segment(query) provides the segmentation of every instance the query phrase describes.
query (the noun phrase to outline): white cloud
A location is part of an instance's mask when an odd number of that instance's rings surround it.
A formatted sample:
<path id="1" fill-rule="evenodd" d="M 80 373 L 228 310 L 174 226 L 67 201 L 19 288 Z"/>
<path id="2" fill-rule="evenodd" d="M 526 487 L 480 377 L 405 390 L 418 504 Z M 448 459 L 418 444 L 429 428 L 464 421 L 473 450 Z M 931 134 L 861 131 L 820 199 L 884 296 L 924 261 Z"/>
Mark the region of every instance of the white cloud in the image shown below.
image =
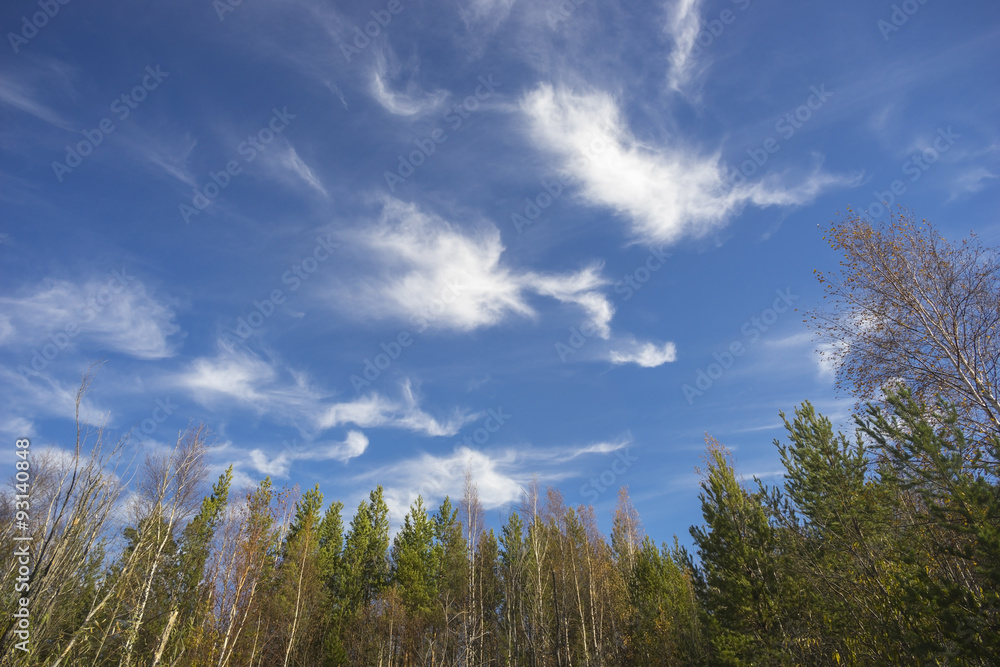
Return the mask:
<path id="1" fill-rule="evenodd" d="M 0 345 L 3 345 L 5 340 L 9 338 L 14 338 L 15 330 L 8 316 L 0 314 Z"/>
<path id="2" fill-rule="evenodd" d="M 674 46 L 669 59 L 670 65 L 668 76 L 668 84 L 672 90 L 679 91 L 691 76 L 694 63 L 693 58 L 693 50 L 701 25 L 699 10 L 702 0 L 676 0 L 666 31 L 674 38 Z"/>
<path id="3" fill-rule="evenodd" d="M 29 358 L 23 358 L 23 365 L 0 366 L 0 385 L 6 401 L 5 406 L 10 414 L 19 416 L 0 425 L 0 433 L 7 429 L 8 434 L 20 437 L 31 434 L 27 431 L 17 433 L 21 428 L 33 428 L 34 421 L 46 415 L 61 419 L 74 416 L 76 395 L 80 387 L 80 374 L 88 372 L 88 368 L 77 363 L 67 365 L 72 369 L 71 379 L 65 382 L 56 377 L 51 365 L 35 376 L 22 370 L 31 366 Z M 92 426 L 103 426 L 111 421 L 111 411 L 108 407 L 95 403 L 91 396 L 85 394 L 80 406 L 80 423 Z"/>
<path id="4" fill-rule="evenodd" d="M 515 0 L 466 0 L 460 7 L 461 15 L 468 26 L 476 25 L 484 27 L 487 31 L 492 32 L 509 16 Z"/>
<path id="5" fill-rule="evenodd" d="M 763 343 L 769 347 L 784 348 L 795 348 L 812 343 L 814 339 L 814 335 L 807 331 L 790 335 L 779 339 L 769 340 Z"/>
<path id="6" fill-rule="evenodd" d="M 371 88 L 373 96 L 380 105 L 392 114 L 410 116 L 419 115 L 431 112 L 438 108 L 447 96 L 447 92 L 439 89 L 433 93 L 413 94 L 400 93 L 393 91 L 389 88 L 383 75 L 375 71 L 372 76 L 372 83 Z"/>
<path id="7" fill-rule="evenodd" d="M 426 453 L 379 468 L 366 476 L 383 485 L 385 498 L 394 522 L 401 522 L 410 505 L 419 494 L 430 504 L 439 502 L 446 494 L 455 499 L 461 497 L 466 469 L 470 468 L 484 508 L 488 510 L 517 501 L 521 496 L 523 487 L 530 481 L 530 473 L 518 472 L 516 452 L 508 451 L 496 455 L 463 447 L 458 447 L 451 453 L 439 456 Z"/>
<path id="8" fill-rule="evenodd" d="M 304 184 L 324 198 L 329 196 L 319 177 L 314 169 L 307 164 L 292 145 L 282 138 L 276 141 L 274 146 L 266 152 L 261 154 L 262 163 L 269 177 L 291 189 L 300 190 Z"/>
<path id="9" fill-rule="evenodd" d="M 295 424 L 315 434 L 349 423 L 362 428 L 376 427 L 402 429 L 434 437 L 454 435 L 464 425 L 478 418 L 478 414 L 456 410 L 446 419 L 439 419 L 422 410 L 409 382 L 402 383 L 400 399 L 392 399 L 374 392 L 350 401 L 331 402 L 325 393 L 313 387 L 305 374 L 279 368 L 250 354 L 223 350 L 215 358 L 197 358 L 187 370 L 173 377 L 171 383 L 187 390 L 202 404 L 211 405 L 227 399 L 242 403 L 261 414 L 273 414 L 283 421 Z"/>
<path id="10" fill-rule="evenodd" d="M 721 163 L 719 154 L 704 156 L 685 146 L 675 136 L 667 146 L 651 148 L 634 137 L 623 119 L 617 103 L 610 95 L 600 92 L 579 93 L 545 84 L 528 94 L 521 104 L 532 136 L 537 145 L 551 153 L 580 184 L 580 196 L 586 203 L 610 208 L 629 221 L 634 236 L 648 244 L 672 243 L 685 236 L 699 236 L 721 226 L 748 204 L 762 206 L 803 204 L 828 187 L 857 183 L 858 176 L 843 177 L 823 173 L 818 167 L 793 186 L 788 186 L 783 175 L 772 175 L 754 183 L 729 184 L 726 166 Z"/>
<path id="11" fill-rule="evenodd" d="M 988 182 L 999 177 L 984 167 L 975 167 L 970 169 L 966 170 L 953 181 L 950 188 L 950 195 L 947 201 L 950 202 L 956 200 L 964 195 L 978 192 L 984 188 Z"/>
<path id="12" fill-rule="evenodd" d="M 603 265 L 595 264 L 576 274 L 564 276 L 547 276 L 535 274 L 529 274 L 528 278 L 535 291 L 541 295 L 553 297 L 561 302 L 579 305 L 590 317 L 601 338 L 608 338 L 610 334 L 610 322 L 614 313 L 614 308 L 604 295 L 596 290 L 609 283 L 599 275 Z"/>
<path id="13" fill-rule="evenodd" d="M 32 90 L 27 86 L 8 75 L 0 74 L 0 102 L 26 113 L 62 129 L 73 130 L 70 124 L 58 114 L 39 101 Z"/>
<path id="14" fill-rule="evenodd" d="M 35 427 L 33 422 L 20 416 L 10 416 L 0 420 L 0 432 L 8 440 L 32 436 L 35 434 Z M 10 404 L 7 409 L 10 409 Z"/>
<path id="15" fill-rule="evenodd" d="M 40 286 L 13 297 L 0 297 L 0 305 L 6 313 L 0 326 L 0 345 L 15 347 L 34 347 L 49 344 L 54 336 L 65 343 L 62 347 L 85 344 L 143 359 L 158 359 L 174 355 L 174 350 L 168 338 L 181 330 L 174 322 L 175 315 L 171 307 L 160 302 L 147 293 L 145 286 L 125 269 L 111 273 L 110 279 L 92 279 L 80 284 L 62 280 L 47 280 Z"/>
<path id="16" fill-rule="evenodd" d="M 491 224 L 482 224 L 475 233 L 465 233 L 441 218 L 421 211 L 414 205 L 388 198 L 384 206 L 379 224 L 355 233 L 357 245 L 368 249 L 381 272 L 340 291 L 335 297 L 344 310 L 377 318 L 400 318 L 413 322 L 421 320 L 431 327 L 467 331 L 498 324 L 509 316 L 535 317 L 536 313 L 527 301 L 527 295 L 534 293 L 579 306 L 586 312 L 602 335 L 606 336 L 613 309 L 608 300 L 598 289 L 609 283 L 599 276 L 600 266 L 594 265 L 572 274 L 519 273 L 500 262 L 504 250 L 498 229 Z"/>
<path id="17" fill-rule="evenodd" d="M 825 342 L 817 344 L 813 354 L 816 365 L 819 372 L 820 376 L 828 380 L 833 380 L 843 361 L 845 356 L 849 349 L 849 345 L 841 341 L 835 342 Z"/>
<path id="18" fill-rule="evenodd" d="M 302 160 L 294 148 L 290 146 L 280 155 L 280 164 L 303 181 L 323 196 L 327 196 L 327 192 L 320 182 L 314 171 Z"/>
<path id="19" fill-rule="evenodd" d="M 402 387 L 402 400 L 395 401 L 374 393 L 349 402 L 334 404 L 324 409 L 315 420 L 316 427 L 323 430 L 347 423 L 351 423 L 361 427 L 383 427 L 402 428 L 434 437 L 455 435 L 465 424 L 476 420 L 479 415 L 461 412 L 457 412 L 443 423 L 420 409 L 409 382 L 405 382 Z"/>
<path id="20" fill-rule="evenodd" d="M 274 369 L 264 361 L 249 355 L 232 354 L 211 358 L 198 358 L 193 361 L 189 370 L 176 377 L 176 382 L 193 393 L 200 402 L 208 402 L 220 395 L 233 398 L 262 408 L 269 398 L 267 390 L 261 387 L 274 381 L 277 375 Z"/>
<path id="21" fill-rule="evenodd" d="M 115 142 L 143 165 L 152 165 L 169 176 L 193 188 L 198 185 L 197 178 L 192 173 L 189 167 L 190 158 L 198 143 L 188 132 L 178 133 L 166 133 L 158 126 L 156 132 L 148 132 L 140 126 L 129 125 Z"/>
<path id="22" fill-rule="evenodd" d="M 620 351 L 614 350 L 610 352 L 609 360 L 616 365 L 634 363 L 645 368 L 653 368 L 676 360 L 676 347 L 674 343 L 670 342 L 659 345 L 649 342 L 643 344 L 635 343 L 628 351 Z"/>
<path id="23" fill-rule="evenodd" d="M 469 469 L 485 510 L 509 506 L 519 501 L 535 474 L 541 482 L 553 482 L 590 471 L 591 463 L 585 464 L 583 470 L 573 470 L 567 466 L 569 462 L 584 456 L 604 456 L 620 451 L 632 443 L 632 437 L 627 435 L 617 440 L 590 444 L 542 448 L 529 446 L 492 451 L 477 450 L 464 445 L 458 445 L 450 452 L 438 455 L 425 453 L 373 469 L 359 478 L 363 481 L 383 484 L 386 501 L 396 522 L 401 520 L 419 493 L 429 505 L 440 502 L 446 494 L 454 500 L 461 496 L 464 487 L 465 473 Z"/>
<path id="24" fill-rule="evenodd" d="M 848 342 L 840 341 L 817 341 L 816 335 L 807 331 L 765 342 L 766 347 L 782 350 L 782 354 L 787 357 L 789 350 L 797 350 L 807 355 L 814 363 L 820 377 L 826 380 L 833 380 L 849 348 Z M 859 318 L 850 317 L 859 328 L 868 326 Z"/>
<path id="25" fill-rule="evenodd" d="M 432 112 L 439 108 L 448 95 L 447 91 L 439 89 L 431 93 L 420 91 L 412 82 L 408 84 L 406 92 L 398 92 L 391 89 L 389 81 L 397 75 L 399 70 L 391 51 L 379 50 L 376 54 L 371 76 L 371 92 L 376 101 L 384 108 L 394 115 L 413 116 L 421 115 Z"/>
<path id="26" fill-rule="evenodd" d="M 250 462 L 254 469 L 261 474 L 282 478 L 288 477 L 291 464 L 296 461 L 321 461 L 334 460 L 345 463 L 362 455 L 368 448 L 369 440 L 362 432 L 351 430 L 343 442 L 322 442 L 289 448 L 273 458 L 269 458 L 260 448 L 249 451 Z"/>
<path id="27" fill-rule="evenodd" d="M 633 442 L 631 434 L 626 434 L 617 440 L 602 442 L 571 448 L 567 451 L 558 453 L 553 456 L 551 452 L 540 452 L 543 459 L 550 459 L 557 463 L 561 463 L 575 459 L 581 456 L 593 454 L 607 454 L 616 452 L 625 448 Z"/>

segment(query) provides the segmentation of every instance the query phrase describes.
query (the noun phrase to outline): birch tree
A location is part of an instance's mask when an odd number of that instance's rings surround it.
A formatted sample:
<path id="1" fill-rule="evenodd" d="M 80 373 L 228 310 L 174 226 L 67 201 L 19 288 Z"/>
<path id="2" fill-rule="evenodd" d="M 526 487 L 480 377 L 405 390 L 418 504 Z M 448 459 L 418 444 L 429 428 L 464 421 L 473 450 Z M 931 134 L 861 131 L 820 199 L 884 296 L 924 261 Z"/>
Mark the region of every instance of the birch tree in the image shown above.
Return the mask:
<path id="1" fill-rule="evenodd" d="M 842 256 L 839 272 L 816 272 L 826 291 L 827 307 L 812 312 L 806 321 L 820 337 L 821 349 L 836 372 L 839 387 L 852 393 L 860 402 L 879 399 L 883 388 L 907 386 L 919 401 L 932 405 L 939 394 L 957 406 L 961 424 L 971 433 L 1000 434 L 1000 261 L 996 249 L 985 246 L 974 234 L 956 243 L 945 239 L 934 226 L 904 210 L 891 213 L 889 223 L 879 225 L 849 210 L 846 216 L 829 227 L 825 240 Z"/>

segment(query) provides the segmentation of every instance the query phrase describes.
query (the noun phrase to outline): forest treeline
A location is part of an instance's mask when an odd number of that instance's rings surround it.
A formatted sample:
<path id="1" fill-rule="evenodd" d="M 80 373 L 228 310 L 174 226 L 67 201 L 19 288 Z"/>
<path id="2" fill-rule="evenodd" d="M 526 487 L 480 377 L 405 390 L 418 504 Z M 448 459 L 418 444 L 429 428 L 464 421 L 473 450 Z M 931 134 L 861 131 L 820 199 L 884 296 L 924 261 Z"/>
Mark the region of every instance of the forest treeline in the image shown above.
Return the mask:
<path id="1" fill-rule="evenodd" d="M 785 473 L 773 484 L 741 478 L 726 447 L 708 437 L 699 495 L 703 522 L 691 528 L 692 550 L 647 536 L 626 488 L 620 490 L 609 535 L 602 534 L 592 506 L 568 506 L 559 490 L 530 484 L 518 506 L 491 529 L 470 474 L 461 495 L 429 508 L 417 497 L 393 537 L 381 486 L 349 514 L 319 489 L 278 489 L 267 477 L 254 488 L 235 490 L 231 467 L 207 488 L 208 442 L 203 428 L 188 429 L 170 452 L 154 453 L 132 466 L 123 440 L 81 430 L 72 456 L 34 458 L 30 652 L 15 649 L 16 564 L 5 556 L 0 576 L 3 665 L 462 666 L 581 667 L 667 665 L 993 665 L 1000 652 L 1000 411 L 997 404 L 1000 308 L 1000 261 L 974 238 L 952 245 L 929 226 L 899 214 L 882 227 L 851 214 L 831 227 L 828 240 L 844 257 L 839 275 L 820 275 L 831 303 L 807 318 L 836 366 L 840 385 L 858 400 L 852 433 L 842 433 L 806 401 L 783 419 L 787 434 L 774 442 Z M 9 493 L 0 505 L 2 553 L 14 552 L 14 506 Z"/>

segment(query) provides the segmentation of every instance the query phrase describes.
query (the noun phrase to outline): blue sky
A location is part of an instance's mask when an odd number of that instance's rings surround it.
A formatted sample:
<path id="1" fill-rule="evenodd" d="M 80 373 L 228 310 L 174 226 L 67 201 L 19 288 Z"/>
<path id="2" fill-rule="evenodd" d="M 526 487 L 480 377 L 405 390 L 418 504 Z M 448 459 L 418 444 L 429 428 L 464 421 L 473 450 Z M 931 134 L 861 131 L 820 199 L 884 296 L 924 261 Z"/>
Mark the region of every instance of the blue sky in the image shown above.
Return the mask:
<path id="1" fill-rule="evenodd" d="M 998 243 L 1000 4 L 970 1 L 781 3 L 747 0 L 590 1 L 394 0 L 350 4 L 304 1 L 61 2 L 5 2 L 0 18 L 7 42 L 0 51 L 0 395 L 0 437 L 32 437 L 35 448 L 70 446 L 73 394 L 90 362 L 106 359 L 84 406 L 87 420 L 132 433 L 141 452 L 168 446 L 187 423 L 202 421 L 216 434 L 212 471 L 234 464 L 240 484 L 271 474 L 278 483 L 313 485 L 353 507 L 377 482 L 384 485 L 396 524 L 418 492 L 432 503 L 459 492 L 468 465 L 493 520 L 509 510 L 533 475 L 562 489 L 569 503 L 594 503 L 607 528 L 618 485 L 628 484 L 649 533 L 662 540 L 698 521 L 697 474 L 706 431 L 733 449 L 741 473 L 774 479 L 779 417 L 807 398 L 837 420 L 847 419 L 853 400 L 838 395 L 802 317 L 822 300 L 813 272 L 837 266 L 820 228 L 849 207 L 883 218 L 880 198 L 903 203 L 956 238 L 973 230 Z"/>

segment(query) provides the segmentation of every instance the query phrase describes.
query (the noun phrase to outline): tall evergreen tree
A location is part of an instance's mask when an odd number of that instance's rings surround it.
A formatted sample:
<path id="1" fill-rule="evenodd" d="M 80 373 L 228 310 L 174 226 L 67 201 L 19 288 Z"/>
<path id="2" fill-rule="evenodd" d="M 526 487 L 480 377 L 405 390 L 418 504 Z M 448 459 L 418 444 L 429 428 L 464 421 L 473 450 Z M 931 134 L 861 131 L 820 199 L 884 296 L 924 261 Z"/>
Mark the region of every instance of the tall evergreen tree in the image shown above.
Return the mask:
<path id="1" fill-rule="evenodd" d="M 436 561 L 439 565 L 437 577 L 438 605 L 441 610 L 443 626 L 442 651 L 447 660 L 457 660 L 467 647 L 464 631 L 467 609 L 468 556 L 462 526 L 458 519 L 458 509 L 453 506 L 447 495 L 434 516 Z"/>
<path id="2" fill-rule="evenodd" d="M 921 503 L 921 519 L 930 524 L 929 557 L 903 584 L 909 597 L 937 628 L 932 633 L 922 624 L 909 639 L 922 660 L 968 664 L 990 664 L 1000 653 L 1000 485 L 996 461 L 1000 460 L 1000 439 L 990 434 L 969 440 L 960 426 L 960 415 L 952 405 L 942 400 L 931 410 L 904 390 L 886 396 L 892 411 L 892 417 L 873 407 L 861 426 L 892 464 L 889 469 L 902 487 L 916 494 Z"/>
<path id="3" fill-rule="evenodd" d="M 527 664 L 527 638 L 525 630 L 528 618 L 525 587 L 527 583 L 527 546 L 525 539 L 522 520 L 517 512 L 512 512 L 502 529 L 499 544 L 501 550 L 500 559 L 500 573 L 503 587 L 502 610 L 502 631 L 504 639 L 503 657 L 506 664 Z"/>
<path id="4" fill-rule="evenodd" d="M 318 545 L 318 574 L 323 587 L 326 612 L 322 620 L 321 628 L 323 663 L 324 667 L 339 667 L 347 664 L 347 653 L 344 647 L 344 631 L 349 609 L 346 594 L 346 579 L 348 575 L 344 555 L 344 527 L 342 515 L 343 503 L 337 500 L 329 506 L 320 523 Z"/>
<path id="5" fill-rule="evenodd" d="M 781 550 L 785 555 L 786 579 L 798 582 L 793 591 L 786 587 L 785 600 L 794 597 L 799 613 L 785 621 L 784 632 L 801 640 L 795 643 L 801 660 L 827 662 L 836 660 L 898 662 L 906 648 L 900 642 L 903 601 L 898 592 L 901 534 L 892 518 L 901 510 L 896 487 L 883 481 L 860 433 L 853 442 L 843 434 L 834 434 L 831 422 L 806 402 L 796 410 L 792 422 L 781 413 L 790 440 L 787 446 L 775 441 L 786 471 L 782 494 L 772 494 L 771 510 L 780 525 Z"/>
<path id="6" fill-rule="evenodd" d="M 394 540 L 392 552 L 392 580 L 399 586 L 402 599 L 411 614 L 427 614 L 436 604 L 438 567 L 434 545 L 435 530 L 433 521 L 425 509 L 422 497 L 418 497 L 411 506 L 400 531 Z"/>
<path id="7" fill-rule="evenodd" d="M 777 545 L 774 530 L 770 523 L 763 493 L 746 491 L 737 479 L 728 452 L 716 441 L 708 439 L 707 466 L 699 494 L 705 526 L 690 528 L 697 547 L 704 573 L 700 592 L 711 640 L 719 660 L 724 664 L 743 664 L 780 662 L 782 638 L 778 565 L 774 559 Z"/>
<path id="8" fill-rule="evenodd" d="M 355 610 L 372 602 L 389 583 L 389 525 L 388 508 L 384 500 L 382 487 L 378 486 L 369 496 L 369 501 L 361 503 L 352 521 L 345 541 L 344 558 L 347 571 L 347 588 L 349 603 Z"/>
<path id="9" fill-rule="evenodd" d="M 323 643 L 318 631 L 322 626 L 322 606 L 325 601 L 320 566 L 320 526 L 323 495 L 317 485 L 305 493 L 295 505 L 293 519 L 286 534 L 281 554 L 281 563 L 277 575 L 275 595 L 272 601 L 273 619 L 283 621 L 276 624 L 277 637 L 281 650 L 281 664 L 285 667 L 289 665 L 315 662 L 322 655 Z"/>

